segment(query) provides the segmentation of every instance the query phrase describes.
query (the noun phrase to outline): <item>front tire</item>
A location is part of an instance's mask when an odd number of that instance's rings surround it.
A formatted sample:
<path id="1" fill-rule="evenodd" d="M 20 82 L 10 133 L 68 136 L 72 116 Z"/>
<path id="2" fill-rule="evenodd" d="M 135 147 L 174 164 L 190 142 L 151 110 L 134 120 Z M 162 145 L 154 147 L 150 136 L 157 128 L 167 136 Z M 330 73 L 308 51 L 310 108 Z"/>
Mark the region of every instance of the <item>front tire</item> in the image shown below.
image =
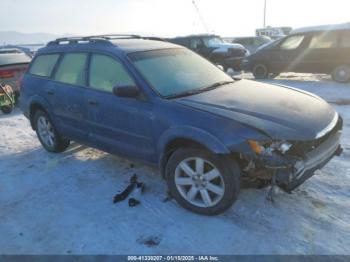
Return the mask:
<path id="1" fill-rule="evenodd" d="M 255 78 L 258 79 L 265 79 L 269 77 L 269 72 L 267 66 L 263 64 L 258 64 L 254 65 L 252 72 Z"/>
<path id="2" fill-rule="evenodd" d="M 35 129 L 39 140 L 42 145 L 47 151 L 56 153 L 61 152 L 62 152 L 69 146 L 70 142 L 69 140 L 64 139 L 60 137 L 51 120 L 47 114 L 46 112 L 40 110 L 35 113 L 34 117 Z"/>
<path id="3" fill-rule="evenodd" d="M 346 83 L 350 81 L 350 67 L 347 65 L 342 65 L 335 68 L 332 73 L 332 79 L 337 82 L 342 83 Z"/>
<path id="4" fill-rule="evenodd" d="M 232 160 L 228 160 L 226 157 L 213 154 L 205 150 L 192 148 L 193 149 L 177 149 L 171 156 L 166 167 L 166 175 L 168 187 L 171 194 L 180 205 L 189 210 L 196 213 L 206 215 L 216 215 L 221 213 L 230 208 L 237 198 L 239 192 L 240 182 L 240 173 L 238 165 Z"/>

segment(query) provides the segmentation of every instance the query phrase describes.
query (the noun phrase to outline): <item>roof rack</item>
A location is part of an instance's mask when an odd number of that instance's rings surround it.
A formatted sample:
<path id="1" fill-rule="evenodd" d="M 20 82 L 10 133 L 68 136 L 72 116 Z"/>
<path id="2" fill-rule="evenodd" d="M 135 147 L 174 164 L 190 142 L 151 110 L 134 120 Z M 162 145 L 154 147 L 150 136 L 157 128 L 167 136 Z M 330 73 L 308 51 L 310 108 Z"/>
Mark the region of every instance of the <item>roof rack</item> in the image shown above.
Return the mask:
<path id="1" fill-rule="evenodd" d="M 140 39 L 151 40 L 162 41 L 166 41 L 164 38 L 152 36 L 144 36 L 129 34 L 109 34 L 105 35 L 96 35 L 92 37 L 97 37 L 109 40 L 122 39 L 134 39 L 132 38 Z"/>
<path id="2" fill-rule="evenodd" d="M 121 39 L 138 38 L 143 38 L 139 35 L 129 34 L 106 34 L 102 35 L 95 35 L 90 37 L 96 37 L 105 39 L 109 40 L 116 39 Z"/>
<path id="3" fill-rule="evenodd" d="M 55 40 L 51 41 L 46 45 L 48 46 L 52 45 L 67 44 L 72 44 L 90 42 L 109 42 L 105 39 L 100 37 L 89 36 L 85 36 L 83 37 L 70 37 L 58 38 Z"/>
<path id="4" fill-rule="evenodd" d="M 104 35 L 94 35 L 90 36 L 74 37 L 69 37 L 59 38 L 48 43 L 47 46 L 51 45 L 68 44 L 73 44 L 91 42 L 98 42 L 107 43 L 111 44 L 109 40 L 124 39 L 144 39 L 149 40 L 166 41 L 165 39 L 158 37 L 143 37 L 139 35 L 125 34 L 106 34 Z"/>
<path id="5" fill-rule="evenodd" d="M 152 36 L 144 36 L 146 37 L 142 37 L 142 39 L 149 40 L 161 41 L 168 42 L 165 38 Z"/>

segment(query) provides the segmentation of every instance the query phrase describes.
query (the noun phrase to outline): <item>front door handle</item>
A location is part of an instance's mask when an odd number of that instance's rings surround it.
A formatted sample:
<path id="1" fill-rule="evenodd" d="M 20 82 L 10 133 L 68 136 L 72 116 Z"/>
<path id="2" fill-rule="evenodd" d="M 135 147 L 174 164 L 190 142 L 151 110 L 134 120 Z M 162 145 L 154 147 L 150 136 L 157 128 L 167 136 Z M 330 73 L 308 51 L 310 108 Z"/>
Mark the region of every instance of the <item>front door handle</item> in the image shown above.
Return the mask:
<path id="1" fill-rule="evenodd" d="M 46 91 L 48 95 L 54 95 L 54 91 L 52 90 L 48 90 Z"/>
<path id="2" fill-rule="evenodd" d="M 93 99 L 89 99 L 88 101 L 89 105 L 95 106 L 99 104 L 98 103 L 97 101 Z"/>

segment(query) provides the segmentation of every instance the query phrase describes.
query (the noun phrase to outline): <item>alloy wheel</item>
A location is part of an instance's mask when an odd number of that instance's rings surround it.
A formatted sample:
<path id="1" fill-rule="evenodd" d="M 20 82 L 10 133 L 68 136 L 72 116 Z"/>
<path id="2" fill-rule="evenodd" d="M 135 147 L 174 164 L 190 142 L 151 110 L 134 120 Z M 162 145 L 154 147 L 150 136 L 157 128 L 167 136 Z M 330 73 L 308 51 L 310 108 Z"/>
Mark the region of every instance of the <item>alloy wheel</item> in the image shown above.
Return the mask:
<path id="1" fill-rule="evenodd" d="M 53 148 L 55 144 L 55 135 L 52 124 L 50 122 L 46 117 L 42 116 L 40 116 L 37 121 L 37 123 L 38 133 L 43 143 L 47 146 L 51 148 Z"/>
<path id="2" fill-rule="evenodd" d="M 178 191 L 184 199 L 193 205 L 200 207 L 210 207 L 214 206 L 223 198 L 225 191 L 225 186 L 223 176 L 213 164 L 203 158 L 197 157 L 193 157 L 185 159 L 179 163 L 175 170 L 175 184 Z"/>

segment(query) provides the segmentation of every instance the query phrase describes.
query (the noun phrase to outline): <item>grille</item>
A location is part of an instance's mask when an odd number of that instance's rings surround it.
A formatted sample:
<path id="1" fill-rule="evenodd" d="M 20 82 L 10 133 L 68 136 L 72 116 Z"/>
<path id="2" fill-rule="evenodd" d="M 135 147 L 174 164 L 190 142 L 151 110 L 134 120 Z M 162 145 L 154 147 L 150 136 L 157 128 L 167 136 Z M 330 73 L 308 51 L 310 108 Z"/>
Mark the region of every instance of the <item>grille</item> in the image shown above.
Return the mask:
<path id="1" fill-rule="evenodd" d="M 239 49 L 233 48 L 235 49 L 230 49 L 230 52 L 231 56 L 237 57 L 241 57 L 245 56 L 246 50 L 244 49 Z"/>
<path id="2" fill-rule="evenodd" d="M 304 141 L 298 141 L 293 143 L 294 146 L 292 148 L 289 153 L 293 155 L 304 155 L 309 152 L 320 146 L 322 144 L 331 136 L 337 132 L 342 129 L 343 123 L 343 121 L 340 115 L 336 124 L 332 130 L 323 136 L 319 138 L 314 140 Z"/>

